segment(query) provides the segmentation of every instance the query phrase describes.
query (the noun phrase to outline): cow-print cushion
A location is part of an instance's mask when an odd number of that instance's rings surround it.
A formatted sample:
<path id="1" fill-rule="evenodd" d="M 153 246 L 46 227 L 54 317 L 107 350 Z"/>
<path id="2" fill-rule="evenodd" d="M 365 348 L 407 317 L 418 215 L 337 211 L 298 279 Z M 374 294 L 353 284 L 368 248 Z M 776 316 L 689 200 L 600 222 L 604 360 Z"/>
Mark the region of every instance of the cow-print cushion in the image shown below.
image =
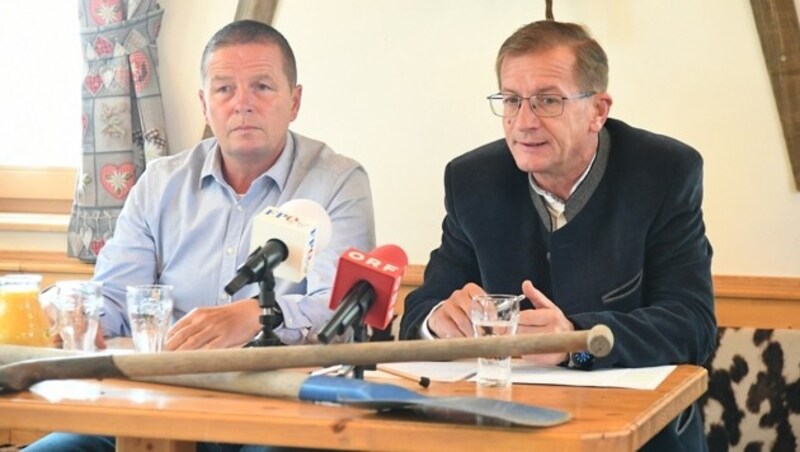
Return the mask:
<path id="1" fill-rule="evenodd" d="M 714 355 L 709 361 L 709 386 L 707 394 L 701 399 L 705 420 L 705 427 L 710 451 L 743 451 L 747 452 L 796 451 L 800 449 L 800 330 L 779 329 L 771 330 L 748 328 L 719 328 L 718 347 Z"/>

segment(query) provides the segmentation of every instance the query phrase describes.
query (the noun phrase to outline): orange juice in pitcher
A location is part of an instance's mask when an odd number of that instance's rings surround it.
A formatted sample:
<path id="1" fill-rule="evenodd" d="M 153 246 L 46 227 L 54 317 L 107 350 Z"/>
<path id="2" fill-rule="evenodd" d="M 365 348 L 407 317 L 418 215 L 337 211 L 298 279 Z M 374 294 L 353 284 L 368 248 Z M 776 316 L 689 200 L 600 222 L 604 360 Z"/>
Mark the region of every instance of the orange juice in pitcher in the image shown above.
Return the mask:
<path id="1" fill-rule="evenodd" d="M 27 274 L 0 276 L 0 343 L 33 346 L 49 346 L 51 343 L 49 331 L 49 322 L 39 302 L 39 286 L 42 276 Z"/>

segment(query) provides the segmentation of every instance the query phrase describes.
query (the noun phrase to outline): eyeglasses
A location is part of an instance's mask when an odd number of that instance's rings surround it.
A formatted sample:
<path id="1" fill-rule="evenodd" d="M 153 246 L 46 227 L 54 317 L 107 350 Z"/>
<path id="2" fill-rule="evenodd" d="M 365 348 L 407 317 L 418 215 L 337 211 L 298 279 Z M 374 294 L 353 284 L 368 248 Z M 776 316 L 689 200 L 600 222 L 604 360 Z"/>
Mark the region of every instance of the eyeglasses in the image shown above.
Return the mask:
<path id="1" fill-rule="evenodd" d="M 497 116 L 508 118 L 514 118 L 518 113 L 524 100 L 529 101 L 531 109 L 537 117 L 554 117 L 559 116 L 563 113 L 565 101 L 570 100 L 586 98 L 596 94 L 595 92 L 586 92 L 570 96 L 564 96 L 553 94 L 539 94 L 526 97 L 522 97 L 517 95 L 498 93 L 487 96 L 492 112 Z"/>

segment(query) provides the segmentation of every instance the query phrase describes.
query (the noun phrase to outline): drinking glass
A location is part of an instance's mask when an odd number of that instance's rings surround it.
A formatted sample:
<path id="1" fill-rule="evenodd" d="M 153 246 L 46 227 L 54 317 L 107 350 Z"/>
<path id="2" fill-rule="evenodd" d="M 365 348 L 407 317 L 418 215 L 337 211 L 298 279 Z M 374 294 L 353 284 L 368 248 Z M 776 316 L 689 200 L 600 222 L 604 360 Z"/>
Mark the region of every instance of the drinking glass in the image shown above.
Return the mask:
<path id="1" fill-rule="evenodd" d="M 100 316 L 103 308 L 103 301 L 101 293 L 102 283 L 93 281 L 68 280 L 57 282 L 54 289 L 55 294 L 52 302 L 56 312 L 56 331 L 62 339 L 62 348 L 66 350 L 94 351 Z"/>
<path id="2" fill-rule="evenodd" d="M 471 316 L 475 337 L 510 335 L 516 334 L 519 316 L 519 303 L 523 296 L 500 294 L 487 294 L 473 297 L 471 301 Z M 491 387 L 508 387 L 511 383 L 511 356 L 498 356 L 486 358 L 478 358 L 477 375 L 477 381 L 479 385 Z"/>
<path id="3" fill-rule="evenodd" d="M 163 348 L 165 337 L 171 321 L 173 305 L 172 292 L 172 285 L 144 285 L 128 286 L 126 294 L 127 310 L 130 322 L 134 347 L 137 352 L 160 352 Z"/>

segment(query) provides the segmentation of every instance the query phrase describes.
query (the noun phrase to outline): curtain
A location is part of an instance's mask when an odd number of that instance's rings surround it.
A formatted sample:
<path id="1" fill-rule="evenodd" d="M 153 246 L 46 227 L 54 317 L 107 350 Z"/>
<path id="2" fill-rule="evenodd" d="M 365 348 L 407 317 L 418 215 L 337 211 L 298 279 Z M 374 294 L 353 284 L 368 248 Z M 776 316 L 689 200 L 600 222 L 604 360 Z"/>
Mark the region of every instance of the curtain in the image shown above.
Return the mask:
<path id="1" fill-rule="evenodd" d="M 81 89 L 82 97 L 82 112 L 81 123 L 83 134 L 81 167 L 77 179 L 68 232 L 68 255 L 87 262 L 94 262 L 100 250 L 112 235 L 118 215 L 131 188 L 150 160 L 168 154 L 166 130 L 157 69 L 158 65 L 156 39 L 159 33 L 163 11 L 155 0 L 79 0 L 79 12 L 84 63 L 84 77 Z"/>

